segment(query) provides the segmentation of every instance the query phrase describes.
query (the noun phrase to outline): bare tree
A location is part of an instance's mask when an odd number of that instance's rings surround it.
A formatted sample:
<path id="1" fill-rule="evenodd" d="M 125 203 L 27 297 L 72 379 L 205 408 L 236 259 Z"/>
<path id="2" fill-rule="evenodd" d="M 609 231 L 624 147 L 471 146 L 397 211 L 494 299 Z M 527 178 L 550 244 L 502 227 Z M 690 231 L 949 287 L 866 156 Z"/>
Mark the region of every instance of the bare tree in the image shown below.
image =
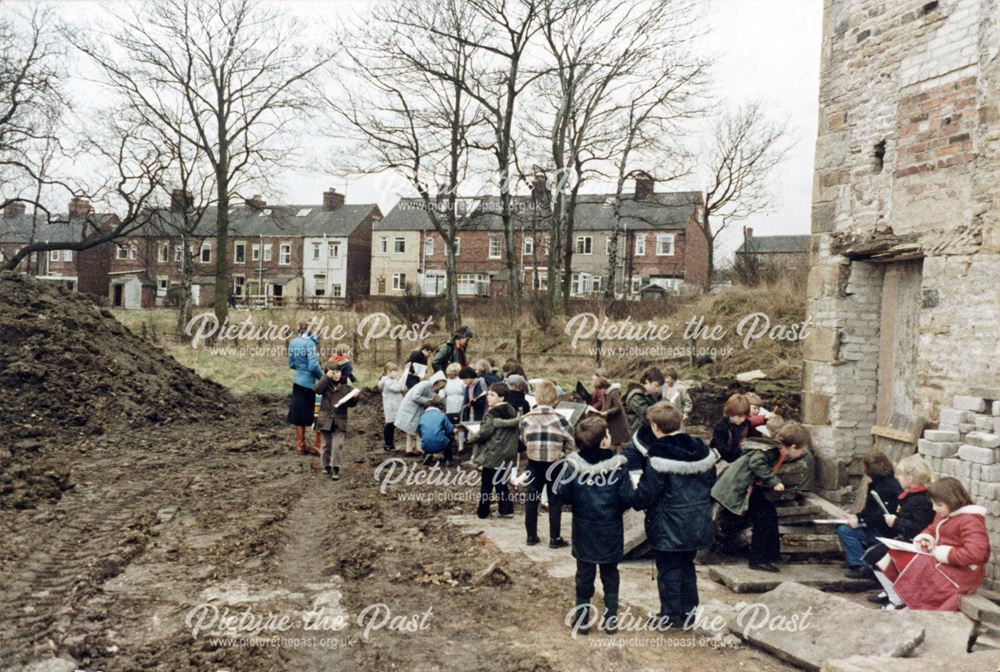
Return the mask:
<path id="1" fill-rule="evenodd" d="M 341 86 L 327 101 L 344 136 L 355 141 L 354 161 L 349 159 L 343 169 L 357 174 L 391 172 L 402 176 L 420 198 L 420 206 L 444 243 L 448 311 L 446 317 L 449 328 L 461 323 L 456 271 L 455 247 L 457 232 L 483 213 L 477 208 L 464 208 L 457 191 L 470 173 L 477 136 L 482 134 L 484 119 L 480 103 L 468 94 L 467 77 L 475 44 L 482 39 L 470 7 L 461 0 L 409 0 L 391 5 L 379 5 L 349 36 L 343 52 L 349 63 Z"/>
<path id="2" fill-rule="evenodd" d="M 155 128 L 164 137 L 178 138 L 201 153 L 214 176 L 216 214 L 215 229 L 216 245 L 214 310 L 220 322 L 227 316 L 229 288 L 229 213 L 231 201 L 248 185 L 265 179 L 270 172 L 282 167 L 289 148 L 284 136 L 293 120 L 311 107 L 314 98 L 309 86 L 312 78 L 332 58 L 329 53 L 311 50 L 301 41 L 302 25 L 277 9 L 256 0 L 161 0 L 119 7 L 114 26 L 89 39 L 70 36 L 74 44 L 98 64 L 107 84 L 145 125 Z"/>
<path id="3" fill-rule="evenodd" d="M 759 103 L 749 102 L 734 112 L 721 115 L 714 125 L 706 165 L 708 181 L 705 191 L 705 204 L 701 210 L 699 224 L 707 242 L 709 258 L 706 291 L 711 286 L 715 255 L 715 244 L 719 235 L 732 223 L 764 210 L 769 206 L 772 196 L 767 187 L 767 179 L 771 172 L 784 158 L 789 148 L 784 141 L 788 124 L 769 120 Z"/>
<path id="4" fill-rule="evenodd" d="M 641 150 L 646 158 L 667 146 L 668 131 L 676 130 L 667 124 L 691 113 L 683 108 L 698 86 L 704 63 L 688 53 L 692 36 L 692 3 L 688 0 L 657 0 L 641 3 L 618 0 L 543 0 L 540 23 L 550 65 L 538 83 L 539 97 L 548 100 L 551 112 L 542 118 L 548 126 L 546 137 L 555 174 L 560 177 L 553 186 L 553 232 L 559 261 L 549 266 L 550 297 L 559 294 L 563 313 L 567 312 L 572 288 L 572 262 L 575 249 L 575 217 L 581 187 L 588 178 L 607 176 L 607 165 L 626 162 Z M 621 120 L 624 113 L 631 114 L 630 122 L 623 125 Z M 637 139 L 648 146 L 636 147 Z"/>

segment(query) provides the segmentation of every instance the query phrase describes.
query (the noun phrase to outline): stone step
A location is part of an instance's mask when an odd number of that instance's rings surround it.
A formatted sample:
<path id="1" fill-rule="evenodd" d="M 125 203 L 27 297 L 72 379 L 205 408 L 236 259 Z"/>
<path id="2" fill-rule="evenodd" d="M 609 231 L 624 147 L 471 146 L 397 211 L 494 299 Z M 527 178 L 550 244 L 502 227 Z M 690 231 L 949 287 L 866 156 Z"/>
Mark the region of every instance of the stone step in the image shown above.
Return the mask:
<path id="1" fill-rule="evenodd" d="M 849 579 L 844 574 L 845 570 L 838 565 L 826 564 L 782 564 L 780 573 L 772 573 L 751 569 L 742 563 L 738 565 L 716 565 L 709 568 L 709 576 L 715 581 L 738 593 L 760 593 L 772 590 L 782 583 L 791 581 L 823 591 L 848 592 L 857 592 L 872 589 L 874 585 L 870 580 Z"/>
<path id="2" fill-rule="evenodd" d="M 848 658 L 825 661 L 820 672 L 992 672 L 997 669 L 997 656 L 995 652 L 980 651 L 958 657 L 939 658 L 933 657 L 901 658 L 889 658 L 878 656 L 852 656 Z"/>

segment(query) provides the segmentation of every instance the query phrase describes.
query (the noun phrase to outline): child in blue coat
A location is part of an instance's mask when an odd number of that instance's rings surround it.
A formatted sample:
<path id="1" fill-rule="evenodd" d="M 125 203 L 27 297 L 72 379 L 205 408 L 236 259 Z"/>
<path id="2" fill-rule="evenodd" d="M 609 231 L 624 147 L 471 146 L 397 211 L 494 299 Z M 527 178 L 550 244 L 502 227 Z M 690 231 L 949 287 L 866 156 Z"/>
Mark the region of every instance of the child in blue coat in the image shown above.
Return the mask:
<path id="1" fill-rule="evenodd" d="M 591 620 L 591 603 L 596 575 L 599 567 L 604 594 L 604 612 L 600 628 L 609 633 L 617 629 L 618 596 L 620 579 L 618 565 L 623 556 L 624 544 L 623 512 L 632 505 L 632 485 L 625 467 L 626 459 L 610 450 L 611 440 L 606 422 L 602 418 L 591 416 L 578 421 L 574 431 L 574 438 L 579 451 L 571 453 L 565 458 L 563 468 L 554 486 L 560 502 L 571 504 L 573 513 L 572 526 L 572 555 L 577 560 L 576 583 L 576 601 L 570 625 L 580 634 L 588 634 Z"/>
<path id="2" fill-rule="evenodd" d="M 714 540 L 711 491 L 715 478 L 715 467 L 720 455 L 700 439 L 680 432 L 684 414 L 668 402 L 661 401 L 650 407 L 646 413 L 654 440 L 649 443 L 646 459 L 634 496 L 635 508 L 646 511 L 645 528 L 648 542 L 654 551 L 657 569 L 657 582 L 661 606 L 656 624 L 657 628 L 683 627 L 692 612 L 699 604 L 694 559 L 698 550 L 711 546 Z"/>
<path id="3" fill-rule="evenodd" d="M 424 464 L 429 464 L 433 454 L 440 452 L 443 453 L 445 467 L 452 465 L 452 458 L 451 439 L 454 432 L 454 424 L 446 417 L 444 402 L 438 398 L 434 398 L 427 405 L 418 422 L 418 433 L 423 451 L 426 453 Z"/>

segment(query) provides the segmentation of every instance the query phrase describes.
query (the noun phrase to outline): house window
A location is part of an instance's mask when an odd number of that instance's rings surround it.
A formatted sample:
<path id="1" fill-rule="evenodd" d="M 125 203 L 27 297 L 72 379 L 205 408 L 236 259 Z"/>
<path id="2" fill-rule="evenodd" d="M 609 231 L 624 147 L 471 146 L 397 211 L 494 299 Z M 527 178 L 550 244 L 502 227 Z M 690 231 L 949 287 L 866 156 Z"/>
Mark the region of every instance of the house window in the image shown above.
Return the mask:
<path id="1" fill-rule="evenodd" d="M 656 256 L 674 256 L 674 234 L 659 234 L 656 238 Z"/>
<path id="2" fill-rule="evenodd" d="M 606 244 L 605 247 L 605 256 L 610 256 L 611 241 L 611 237 L 610 236 L 605 239 Z"/>
<path id="3" fill-rule="evenodd" d="M 174 258 L 174 262 L 182 262 L 183 247 L 180 245 L 175 245 Z"/>
<path id="4" fill-rule="evenodd" d="M 137 259 L 138 249 L 136 243 L 130 243 L 128 250 L 129 259 L 133 260 Z"/>
<path id="5" fill-rule="evenodd" d="M 404 291 L 406 284 L 406 277 L 404 273 L 394 273 L 392 276 L 392 289 L 395 291 Z"/>
<path id="6" fill-rule="evenodd" d="M 72 250 L 64 250 L 63 253 L 63 261 L 67 262 L 71 262 L 73 258 L 73 254 Z"/>
<path id="7" fill-rule="evenodd" d="M 291 244 L 286 243 L 284 244 L 280 244 L 279 249 L 279 265 L 290 265 L 291 261 Z"/>
<path id="8" fill-rule="evenodd" d="M 164 277 L 157 277 L 157 296 L 161 297 L 165 297 L 167 295 L 168 285 L 168 278 Z"/>
<path id="9" fill-rule="evenodd" d="M 592 254 L 592 246 L 593 240 L 591 236 L 579 236 L 576 238 L 575 253 L 578 254 L 588 255 Z"/>
<path id="10" fill-rule="evenodd" d="M 379 249 L 382 254 L 386 254 L 388 251 L 388 238 L 384 236 L 379 238 Z"/>
<path id="11" fill-rule="evenodd" d="M 244 276 L 238 275 L 233 275 L 233 292 L 235 296 L 244 296 L 245 284 L 245 280 Z"/>
<path id="12" fill-rule="evenodd" d="M 251 255 L 252 261 L 261 261 L 261 250 L 259 244 L 253 244 L 251 247 Z"/>
<path id="13" fill-rule="evenodd" d="M 246 261 L 245 257 L 246 245 L 244 242 L 237 242 L 234 246 L 234 263 L 242 264 Z"/>
<path id="14" fill-rule="evenodd" d="M 320 260 L 320 255 L 321 247 L 320 243 L 312 243 L 312 260 Z"/>
<path id="15" fill-rule="evenodd" d="M 572 293 L 580 295 L 589 294 L 591 290 L 591 284 L 592 276 L 587 273 L 572 273 Z"/>
<path id="16" fill-rule="evenodd" d="M 454 255 L 459 257 L 461 249 L 460 237 L 456 236 L 454 242 Z"/>
<path id="17" fill-rule="evenodd" d="M 49 260 L 53 262 L 58 262 L 60 257 L 59 252 L 58 250 L 52 250 L 49 254 Z"/>
<path id="18" fill-rule="evenodd" d="M 337 298 L 343 298 L 342 285 L 340 284 L 335 284 L 337 283 L 331 285 L 331 296 Z"/>
<path id="19" fill-rule="evenodd" d="M 169 252 L 169 243 L 164 243 L 159 245 L 157 251 L 157 258 L 158 262 L 163 263 L 168 262 Z"/>
<path id="20" fill-rule="evenodd" d="M 645 256 L 646 242 L 646 234 L 637 234 L 635 238 L 635 256 Z"/>
<path id="21" fill-rule="evenodd" d="M 314 293 L 315 296 L 326 296 L 326 275 L 318 274 L 314 276 L 314 284 L 315 288 Z"/>
<path id="22" fill-rule="evenodd" d="M 501 259 L 501 240 L 499 236 L 492 235 L 489 237 L 488 248 L 488 259 Z"/>
<path id="23" fill-rule="evenodd" d="M 430 234 L 425 238 L 424 245 L 425 246 L 424 253 L 425 256 L 433 256 L 434 252 L 434 239 Z"/>
<path id="24" fill-rule="evenodd" d="M 591 280 L 591 293 L 599 293 L 602 291 L 603 277 L 601 276 L 593 276 Z"/>
<path id="25" fill-rule="evenodd" d="M 531 235 L 524 238 L 522 245 L 522 255 L 530 255 L 534 254 L 534 239 Z"/>
<path id="26" fill-rule="evenodd" d="M 541 291 L 545 291 L 547 288 L 547 271 L 540 271 L 536 269 L 529 270 L 531 274 L 530 279 L 533 289 Z"/>
<path id="27" fill-rule="evenodd" d="M 466 274 L 464 273 L 457 276 L 458 294 L 463 295 L 478 295 L 480 288 L 487 289 L 489 281 L 489 274 Z"/>
<path id="28" fill-rule="evenodd" d="M 202 263 L 211 263 L 211 244 L 206 242 L 202 244 L 200 251 L 200 258 Z"/>
<path id="29" fill-rule="evenodd" d="M 637 293 L 640 289 L 642 285 L 641 278 L 633 277 L 631 280 L 631 285 L 630 289 L 631 293 Z"/>
<path id="30" fill-rule="evenodd" d="M 405 253 L 405 237 L 395 237 L 393 244 L 393 250 L 394 254 L 401 254 Z"/>
<path id="31" fill-rule="evenodd" d="M 273 244 L 264 244 L 263 249 L 263 261 L 268 262 L 272 261 L 272 252 Z"/>
<path id="32" fill-rule="evenodd" d="M 334 242 L 328 242 L 328 257 L 331 259 L 339 258 L 340 244 L 339 240 Z"/>

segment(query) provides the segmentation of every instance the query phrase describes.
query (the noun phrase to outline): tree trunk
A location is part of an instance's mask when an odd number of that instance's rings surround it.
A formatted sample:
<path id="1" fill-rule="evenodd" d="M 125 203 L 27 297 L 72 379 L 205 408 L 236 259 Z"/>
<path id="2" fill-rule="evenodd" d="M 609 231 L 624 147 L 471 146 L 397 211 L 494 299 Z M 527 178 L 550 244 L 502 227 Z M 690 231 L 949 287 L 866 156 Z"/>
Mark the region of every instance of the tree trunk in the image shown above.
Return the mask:
<path id="1" fill-rule="evenodd" d="M 710 292 L 714 273 L 714 237 L 711 230 L 708 210 L 702 207 L 701 220 L 701 229 L 705 237 L 707 246 L 707 272 L 703 288 L 705 292 Z"/>
<path id="2" fill-rule="evenodd" d="M 189 244 L 187 234 L 181 236 L 182 250 L 180 277 L 180 289 L 178 301 L 178 314 L 176 328 L 176 334 L 181 340 L 185 339 L 185 328 L 192 318 L 192 302 L 191 291 L 193 264 L 188 248 Z"/>
<path id="3" fill-rule="evenodd" d="M 457 283 L 456 263 L 454 245 L 454 221 L 449 224 L 452 231 L 451 238 L 445 237 L 446 267 L 446 280 L 448 311 L 446 315 L 446 325 L 449 331 L 453 333 L 461 323 L 461 315 Z M 454 214 L 449 216 L 453 220 Z"/>

